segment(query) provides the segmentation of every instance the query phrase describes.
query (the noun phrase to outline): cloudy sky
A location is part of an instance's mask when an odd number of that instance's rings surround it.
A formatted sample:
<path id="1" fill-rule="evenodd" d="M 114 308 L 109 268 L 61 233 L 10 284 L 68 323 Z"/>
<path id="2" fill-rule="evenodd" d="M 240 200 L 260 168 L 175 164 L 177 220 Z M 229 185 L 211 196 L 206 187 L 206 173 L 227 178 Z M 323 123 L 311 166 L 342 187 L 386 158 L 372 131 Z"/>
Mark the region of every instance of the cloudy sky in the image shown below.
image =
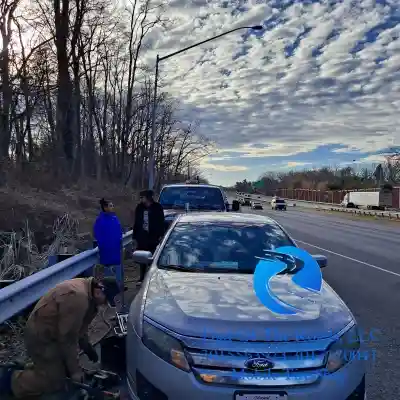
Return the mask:
<path id="1" fill-rule="evenodd" d="M 163 62 L 161 66 L 161 78 L 164 89 L 180 100 L 180 116 L 184 121 L 197 120 L 200 124 L 198 130 L 215 142 L 218 152 L 203 161 L 202 168 L 213 183 L 230 184 L 245 178 L 255 181 L 264 171 L 330 165 L 379 162 L 381 154 L 400 144 L 400 0 L 170 0 L 167 12 L 175 24 L 167 29 L 153 32 L 148 41 L 153 50 L 145 54 L 149 61 L 154 59 L 157 51 L 162 56 L 210 37 L 240 26 L 263 25 L 264 30 L 259 32 L 245 30 L 231 34 Z"/>

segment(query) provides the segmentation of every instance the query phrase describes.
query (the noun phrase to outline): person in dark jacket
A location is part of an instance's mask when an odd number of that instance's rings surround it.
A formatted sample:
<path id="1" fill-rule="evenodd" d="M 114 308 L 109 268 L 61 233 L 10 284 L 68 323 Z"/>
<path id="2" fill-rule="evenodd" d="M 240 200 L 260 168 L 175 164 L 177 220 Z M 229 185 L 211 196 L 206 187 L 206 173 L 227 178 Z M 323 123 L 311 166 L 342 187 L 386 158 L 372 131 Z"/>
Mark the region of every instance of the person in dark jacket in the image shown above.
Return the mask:
<path id="1" fill-rule="evenodd" d="M 142 250 L 154 253 L 165 232 L 164 212 L 162 206 L 154 200 L 154 194 L 152 190 L 145 190 L 140 193 L 140 202 L 136 208 L 135 213 L 135 218 L 133 230 L 133 238 L 136 242 L 136 250 Z M 146 270 L 146 265 L 140 265 L 140 281 L 143 281 Z"/>
<path id="2" fill-rule="evenodd" d="M 104 198 L 100 200 L 101 212 L 97 218 L 94 227 L 94 236 L 99 249 L 100 262 L 104 267 L 104 276 L 115 276 L 116 280 L 123 291 L 123 277 L 122 254 L 122 245 L 123 231 L 120 223 L 114 211 L 114 207 L 111 201 L 105 200 Z"/>

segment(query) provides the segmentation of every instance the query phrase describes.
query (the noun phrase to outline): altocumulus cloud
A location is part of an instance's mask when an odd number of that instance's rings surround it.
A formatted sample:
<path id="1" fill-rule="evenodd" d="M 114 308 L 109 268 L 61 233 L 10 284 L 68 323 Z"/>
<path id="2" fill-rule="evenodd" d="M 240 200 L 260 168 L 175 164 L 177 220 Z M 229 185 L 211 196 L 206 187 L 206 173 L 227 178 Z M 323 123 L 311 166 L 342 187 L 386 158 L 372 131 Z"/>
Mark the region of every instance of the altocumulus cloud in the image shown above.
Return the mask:
<path id="1" fill-rule="evenodd" d="M 368 154 L 378 153 L 400 142 L 399 118 L 400 94 L 400 9 L 398 0 L 348 0 L 336 1 L 252 0 L 244 1 L 222 0 L 170 0 L 166 9 L 174 23 L 167 29 L 153 32 L 148 43 L 149 49 L 145 55 L 146 63 L 153 66 L 156 52 L 164 55 L 232 28 L 247 25 L 263 24 L 265 30 L 257 33 L 237 32 L 161 63 L 161 72 L 164 88 L 181 101 L 182 119 L 189 121 L 195 119 L 200 120 L 200 131 L 218 144 L 218 156 L 227 158 L 203 163 L 205 168 L 223 171 L 248 171 L 248 162 L 240 169 L 243 160 L 273 157 L 288 157 L 295 162 L 297 153 L 317 152 L 320 146 L 332 146 L 332 153 L 339 157 L 345 153 Z"/>
<path id="2" fill-rule="evenodd" d="M 234 172 L 247 171 L 249 167 L 238 165 L 231 165 L 213 164 L 206 162 L 204 162 L 200 164 L 202 168 L 210 170 L 214 170 L 222 172 Z"/>

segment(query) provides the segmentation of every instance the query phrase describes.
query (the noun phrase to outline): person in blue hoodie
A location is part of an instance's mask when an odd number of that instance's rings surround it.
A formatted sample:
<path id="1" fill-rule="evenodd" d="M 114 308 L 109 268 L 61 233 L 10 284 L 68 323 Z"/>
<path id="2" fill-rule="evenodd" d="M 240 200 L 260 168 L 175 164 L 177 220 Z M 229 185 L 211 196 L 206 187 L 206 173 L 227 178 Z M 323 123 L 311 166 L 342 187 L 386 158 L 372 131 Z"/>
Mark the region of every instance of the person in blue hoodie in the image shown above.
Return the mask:
<path id="1" fill-rule="evenodd" d="M 101 212 L 94 223 L 94 236 L 99 249 L 100 262 L 104 267 L 104 276 L 115 276 L 116 280 L 122 291 L 123 291 L 123 283 L 122 248 L 123 231 L 120 223 L 114 211 L 114 207 L 112 202 L 103 198 L 100 200 Z"/>

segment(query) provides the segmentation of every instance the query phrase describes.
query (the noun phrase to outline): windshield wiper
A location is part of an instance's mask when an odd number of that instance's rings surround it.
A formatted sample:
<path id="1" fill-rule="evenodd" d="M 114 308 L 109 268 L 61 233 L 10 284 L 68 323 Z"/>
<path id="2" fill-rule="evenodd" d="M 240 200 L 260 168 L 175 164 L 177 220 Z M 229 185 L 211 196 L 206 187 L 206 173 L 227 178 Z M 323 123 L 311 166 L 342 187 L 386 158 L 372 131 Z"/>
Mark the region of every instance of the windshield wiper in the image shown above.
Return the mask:
<path id="1" fill-rule="evenodd" d="M 171 265 L 157 265 L 161 269 L 173 269 L 188 272 L 194 272 L 217 273 L 238 273 L 249 274 L 254 273 L 254 268 L 245 268 L 247 269 L 229 267 L 213 266 L 208 265 L 203 267 L 195 266 L 197 267 L 182 266 L 184 265 L 169 264 Z"/>
<path id="2" fill-rule="evenodd" d="M 204 267 L 190 267 L 182 265 L 174 264 L 170 264 L 166 265 L 158 265 L 158 268 L 165 269 L 172 269 L 179 270 L 187 272 L 204 272 Z"/>

